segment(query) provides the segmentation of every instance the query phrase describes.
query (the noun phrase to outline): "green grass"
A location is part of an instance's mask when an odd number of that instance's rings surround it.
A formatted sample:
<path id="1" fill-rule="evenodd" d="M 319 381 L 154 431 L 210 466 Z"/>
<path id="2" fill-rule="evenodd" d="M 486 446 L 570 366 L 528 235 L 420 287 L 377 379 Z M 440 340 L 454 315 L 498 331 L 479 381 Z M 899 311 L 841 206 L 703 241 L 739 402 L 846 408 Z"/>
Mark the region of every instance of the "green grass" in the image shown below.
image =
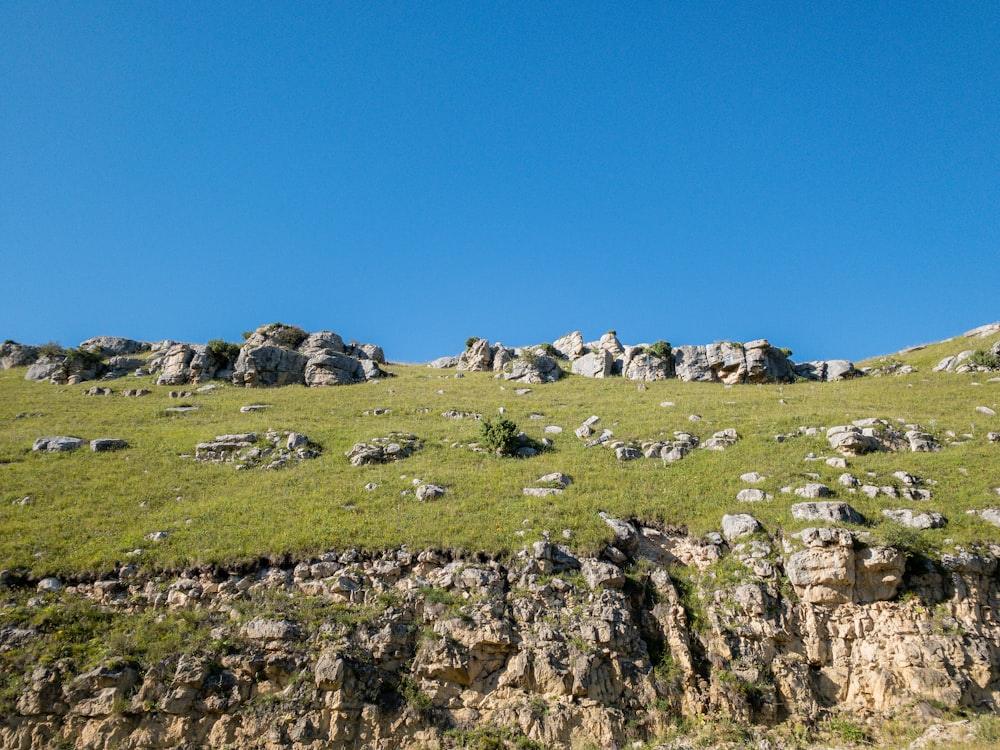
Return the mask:
<path id="1" fill-rule="evenodd" d="M 574 548 L 596 551 L 609 537 L 598 511 L 684 525 L 697 535 L 718 529 L 723 513 L 752 512 L 769 532 L 798 530 L 787 509 L 798 497 L 779 493 L 779 487 L 803 485 L 812 471 L 880 528 L 882 508 L 904 506 L 904 501 L 850 495 L 835 482 L 842 470 L 803 460 L 805 454 L 833 455 L 822 435 L 775 442 L 774 434 L 794 432 L 799 426 L 830 426 L 870 416 L 919 423 L 942 439 L 947 430 L 975 437 L 936 454 L 877 454 L 849 460 L 849 470 L 871 484 L 895 484 L 891 474 L 899 469 L 938 481 L 932 501 L 911 506 L 942 512 L 949 521 L 944 530 L 921 532 L 933 549 L 997 538 L 997 529 L 964 512 L 999 505 L 1000 447 L 985 440 L 987 431 L 1000 430 L 1000 419 L 975 412 L 980 404 L 998 409 L 1000 384 L 986 382 L 989 375 L 930 373 L 939 358 L 969 348 L 988 348 L 997 336 L 940 343 L 897 358 L 919 367 L 915 374 L 843 382 L 731 387 L 671 380 L 647 384 L 646 391 L 623 379 L 593 380 L 570 376 L 517 397 L 514 385 L 477 372 L 460 379 L 417 365 L 389 365 L 395 376 L 376 383 L 337 388 L 236 389 L 226 385 L 187 400 L 201 409 L 172 417 L 163 410 L 179 403 L 151 378 L 129 378 L 106 383 L 116 390 L 146 386 L 153 394 L 140 398 L 83 396 L 86 385 L 65 387 L 26 382 L 23 369 L 0 371 L 0 568 L 23 568 L 35 574 L 101 572 L 130 559 L 153 569 L 231 562 L 290 553 L 299 557 L 339 548 L 443 547 L 501 553 L 517 550 L 549 530 L 556 539 L 568 528 Z M 324 447 L 321 457 L 276 471 L 236 471 L 232 466 L 202 464 L 182 456 L 218 434 L 269 429 L 301 431 Z M 593 413 L 622 440 L 669 439 L 676 429 L 707 438 L 716 430 L 735 427 L 743 439 L 725 452 L 699 450 L 674 465 L 644 459 L 620 465 L 606 448 L 584 448 L 572 430 Z M 479 439 L 480 422 L 442 418 L 444 410 L 496 415 L 499 408 L 534 440 L 541 440 L 545 424 L 563 426 L 552 450 L 530 459 L 501 458 L 459 447 Z M 395 465 L 353 468 L 343 455 L 352 445 L 393 431 L 411 432 L 423 439 L 423 449 Z M 30 449 L 37 436 L 123 437 L 131 447 L 118 453 L 34 454 Z M 754 469 L 769 477 L 762 486 L 775 500 L 750 506 L 735 502 L 740 474 Z M 522 488 L 557 470 L 574 479 L 564 495 L 544 499 L 523 497 Z M 413 476 L 448 488 L 444 498 L 422 504 L 413 496 Z M 242 415 L 239 406 L 252 403 L 274 404 L 269 410 Z M 146 533 L 169 531 L 164 542 L 147 542 Z M 361 416 L 375 407 L 393 410 L 385 416 Z M 125 556 L 137 547 L 144 550 L 137 559 Z M 27 506 L 11 504 L 30 494 Z"/>

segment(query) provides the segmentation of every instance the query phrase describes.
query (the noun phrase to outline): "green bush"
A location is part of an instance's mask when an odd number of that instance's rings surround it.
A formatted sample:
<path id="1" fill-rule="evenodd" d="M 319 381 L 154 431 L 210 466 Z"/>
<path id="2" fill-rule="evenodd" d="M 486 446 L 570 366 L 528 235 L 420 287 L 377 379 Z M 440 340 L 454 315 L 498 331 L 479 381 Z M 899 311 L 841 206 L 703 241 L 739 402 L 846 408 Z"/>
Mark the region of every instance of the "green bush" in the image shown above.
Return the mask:
<path id="1" fill-rule="evenodd" d="M 663 360 L 669 359 L 672 355 L 672 347 L 669 341 L 659 340 L 647 348 L 648 353 Z"/>
<path id="2" fill-rule="evenodd" d="M 211 339 L 207 345 L 209 350 L 219 359 L 231 362 L 235 362 L 240 352 L 241 348 L 239 344 L 227 342 L 222 339 Z"/>
<path id="3" fill-rule="evenodd" d="M 552 357 L 559 357 L 560 355 L 559 351 L 550 343 L 544 343 L 536 347 L 543 351 L 546 355 Z"/>
<path id="4" fill-rule="evenodd" d="M 481 340 L 481 337 L 471 336 L 465 340 L 465 347 L 468 351 L 474 344 Z"/>
<path id="5" fill-rule="evenodd" d="M 968 359 L 970 364 L 992 370 L 996 369 L 1000 369 L 1000 356 L 990 351 L 979 349 L 972 353 Z"/>
<path id="6" fill-rule="evenodd" d="M 792 358 L 793 352 L 790 348 L 784 347 L 780 347 L 779 350 L 786 358 Z"/>
<path id="7" fill-rule="evenodd" d="M 518 427 L 513 421 L 501 416 L 493 420 L 485 418 L 480 425 L 480 444 L 486 449 L 499 455 L 512 455 L 518 447 L 518 436 L 520 431 Z"/>
<path id="8" fill-rule="evenodd" d="M 60 344 L 57 342 L 51 341 L 39 347 L 39 356 L 53 358 L 63 355 L 64 351 Z"/>

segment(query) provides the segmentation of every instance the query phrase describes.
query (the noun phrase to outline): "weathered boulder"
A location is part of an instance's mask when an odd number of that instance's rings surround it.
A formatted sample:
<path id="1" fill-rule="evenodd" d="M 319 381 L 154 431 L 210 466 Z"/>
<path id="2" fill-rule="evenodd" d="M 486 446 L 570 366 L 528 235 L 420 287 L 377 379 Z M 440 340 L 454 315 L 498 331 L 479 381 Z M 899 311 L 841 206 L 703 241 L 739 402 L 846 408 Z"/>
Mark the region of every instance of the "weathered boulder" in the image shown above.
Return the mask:
<path id="1" fill-rule="evenodd" d="M 354 445 L 352 449 L 345 454 L 353 466 L 358 466 L 387 463 L 403 459 L 422 447 L 422 443 L 415 435 L 403 433 L 392 433 L 388 436 L 375 438 L 369 443 L 359 443 Z"/>
<path id="2" fill-rule="evenodd" d="M 366 374 L 362 362 L 345 354 L 330 351 L 312 356 L 306 362 L 303 373 L 303 382 L 309 386 L 325 386 L 349 384 L 366 380 Z"/>
<path id="3" fill-rule="evenodd" d="M 727 514 L 722 517 L 722 532 L 724 537 L 729 541 L 756 533 L 762 529 L 761 523 L 750 514 L 735 514 L 731 515 Z"/>
<path id="4" fill-rule="evenodd" d="M 448 356 L 440 357 L 426 364 L 429 368 L 440 369 L 445 369 L 455 367 L 460 363 L 460 356 L 456 355 L 452 356 Z"/>
<path id="5" fill-rule="evenodd" d="M 702 346 L 685 345 L 673 348 L 672 353 L 675 372 L 678 378 L 685 381 L 704 382 L 714 382 L 718 379 L 709 364 L 706 347 Z"/>
<path id="6" fill-rule="evenodd" d="M 845 360 L 828 360 L 826 363 L 826 371 L 825 380 L 829 382 L 843 380 L 855 377 L 860 374 L 855 368 L 852 362 Z"/>
<path id="7" fill-rule="evenodd" d="M 626 359 L 622 375 L 629 380 L 648 382 L 667 379 L 673 376 L 673 358 L 665 360 L 647 352 L 640 352 Z"/>
<path id="8" fill-rule="evenodd" d="M 53 437 L 44 437 L 36 439 L 32 448 L 33 451 L 57 452 L 65 452 L 75 450 L 81 447 L 84 441 L 80 438 L 68 436 L 57 436 Z"/>
<path id="9" fill-rule="evenodd" d="M 581 375 L 585 377 L 600 378 L 606 378 L 611 376 L 614 362 L 614 358 L 611 353 L 602 349 L 597 351 L 584 354 L 573 360 L 571 367 L 573 373 Z"/>
<path id="10" fill-rule="evenodd" d="M 911 528 L 921 530 L 940 528 L 944 526 L 945 521 L 943 516 L 939 513 L 932 511 L 919 512 L 911 509 L 883 509 L 882 515 L 899 524 Z"/>
<path id="11" fill-rule="evenodd" d="M 847 456 L 857 456 L 880 450 L 884 447 L 872 428 L 862 428 L 852 425 L 831 427 L 827 432 L 827 439 L 831 447 Z"/>
<path id="12" fill-rule="evenodd" d="M 862 524 L 865 519 L 852 507 L 846 503 L 838 501 L 828 501 L 826 502 L 813 502 L 793 504 L 790 512 L 795 519 L 811 521 L 825 521 L 831 523 L 845 523 Z"/>
<path id="13" fill-rule="evenodd" d="M 609 352 L 613 357 L 617 358 L 625 354 L 625 350 L 617 336 L 615 331 L 608 331 L 599 339 L 598 348 Z"/>
<path id="14" fill-rule="evenodd" d="M 746 359 L 743 346 L 735 342 L 717 342 L 706 346 L 706 356 L 709 366 L 715 374 L 715 378 L 726 384 L 739 384 L 745 381 L 747 372 Z"/>
<path id="15" fill-rule="evenodd" d="M 39 351 L 38 347 L 22 344 L 9 340 L 3 343 L 0 347 L 0 369 L 7 369 L 32 365 L 37 359 L 39 355 Z"/>
<path id="16" fill-rule="evenodd" d="M 310 359 L 297 351 L 272 345 L 252 346 L 249 341 L 242 348 L 235 364 L 232 379 L 234 385 L 248 387 L 282 386 L 305 383 L 305 368 Z"/>
<path id="17" fill-rule="evenodd" d="M 539 350 L 521 352 L 522 356 L 514 360 L 504 369 L 503 376 L 505 380 L 534 384 L 553 382 L 562 377 L 562 371 L 555 359 L 543 353 Z"/>
<path id="18" fill-rule="evenodd" d="M 296 348 L 298 352 L 309 358 L 334 353 L 344 353 L 346 348 L 342 337 L 332 331 L 321 331 L 307 335 Z"/>
<path id="19" fill-rule="evenodd" d="M 582 336 L 580 331 L 575 331 L 553 341 L 553 346 L 560 355 L 569 359 L 574 360 L 584 355 L 586 350 Z"/>
<path id="20" fill-rule="evenodd" d="M 459 360 L 457 365 L 457 369 L 465 371 L 486 372 L 493 370 L 493 354 L 488 339 L 477 339 L 459 356 Z"/>
<path id="21" fill-rule="evenodd" d="M 200 383 L 212 379 L 216 374 L 220 366 L 224 364 L 207 345 L 179 343 L 173 345 L 164 352 L 158 364 L 160 373 L 157 379 L 157 385 L 180 385 Z"/>
<path id="22" fill-rule="evenodd" d="M 98 355 L 103 359 L 116 356 L 124 356 L 136 354 L 150 350 L 151 344 L 147 342 L 143 342 L 121 337 L 98 336 L 87 339 L 79 344 L 79 349 L 90 351 Z"/>
<path id="23" fill-rule="evenodd" d="M 425 501 L 437 499 L 445 495 L 445 489 L 439 486 L 432 484 L 421 484 L 416 489 L 416 498 L 421 501 Z"/>
<path id="24" fill-rule="evenodd" d="M 890 600 L 895 596 L 899 585 L 902 581 L 905 568 L 905 555 L 894 547 L 877 546 L 864 548 L 855 554 L 855 587 L 853 599 L 854 603 L 861 603 Z"/>
<path id="25" fill-rule="evenodd" d="M 790 382 L 794 379 L 795 375 L 792 365 L 787 356 L 781 349 L 771 346 L 766 339 L 760 339 L 743 344 L 746 364 L 746 374 L 745 383 L 761 383 Z"/>

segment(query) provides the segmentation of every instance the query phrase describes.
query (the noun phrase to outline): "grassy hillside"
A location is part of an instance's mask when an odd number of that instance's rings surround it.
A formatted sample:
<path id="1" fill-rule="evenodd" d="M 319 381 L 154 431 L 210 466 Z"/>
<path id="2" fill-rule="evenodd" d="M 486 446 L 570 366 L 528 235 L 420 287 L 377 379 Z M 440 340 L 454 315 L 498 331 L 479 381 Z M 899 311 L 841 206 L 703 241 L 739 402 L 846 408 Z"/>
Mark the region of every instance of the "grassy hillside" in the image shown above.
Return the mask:
<path id="1" fill-rule="evenodd" d="M 462 377 L 416 365 L 388 366 L 394 376 L 375 383 L 337 388 L 245 390 L 224 385 L 179 402 L 147 377 L 104 382 L 117 392 L 109 397 L 84 396 L 85 385 L 63 387 L 24 381 L 24 369 L 0 371 L 0 568 L 25 568 L 36 574 L 98 572 L 130 559 L 155 568 L 229 562 L 286 553 L 305 555 L 335 548 L 439 547 L 496 552 L 514 551 L 548 532 L 581 550 L 595 550 L 609 537 L 598 511 L 686 526 L 697 535 L 718 529 L 723 513 L 752 512 L 770 532 L 800 528 L 787 509 L 800 499 L 778 489 L 805 485 L 813 472 L 868 519 L 875 534 L 892 534 L 894 527 L 880 517 L 882 508 L 917 507 L 942 513 L 949 520 L 945 529 L 919 532 L 926 544 L 942 548 L 1000 539 L 1000 531 L 965 511 L 1000 505 L 1000 445 L 988 443 L 986 432 L 1000 430 L 1000 419 L 976 412 L 977 405 L 1000 410 L 1000 385 L 984 374 L 930 373 L 939 358 L 969 348 L 988 348 L 999 336 L 982 339 L 955 339 L 894 357 L 919 369 L 910 375 L 829 383 L 728 387 L 671 380 L 649 384 L 644 391 L 624 379 L 592 380 L 571 376 L 519 396 L 514 385 L 477 372 Z M 796 432 L 800 426 L 828 427 L 869 416 L 920 424 L 947 445 L 940 454 L 883 453 L 850 459 L 848 470 L 870 485 L 899 485 L 891 474 L 900 469 L 936 482 L 933 500 L 921 503 L 852 494 L 835 482 L 843 470 L 803 460 L 807 455 L 834 456 L 822 434 L 776 442 L 775 434 Z M 196 463 L 191 457 L 196 444 L 229 433 L 270 429 L 300 431 L 324 448 L 321 457 L 274 471 L 236 471 L 233 466 Z M 607 448 L 586 448 L 572 431 L 593 414 L 622 441 L 670 439 L 675 430 L 691 432 L 703 440 L 719 429 L 736 428 L 742 440 L 724 452 L 698 450 L 675 465 L 644 459 L 621 464 Z M 503 459 L 462 447 L 478 438 L 479 421 L 443 418 L 445 410 L 495 415 L 500 407 L 531 437 L 540 440 L 546 425 L 562 426 L 552 450 L 530 459 Z M 394 431 L 412 432 L 423 440 L 423 450 L 394 465 L 354 468 L 344 455 L 353 445 Z M 32 453 L 35 438 L 56 435 L 124 438 L 129 449 L 97 455 L 85 448 L 66 454 Z M 521 493 L 539 477 L 558 470 L 574 481 L 562 496 L 539 499 Z M 736 502 L 742 472 L 762 472 L 771 500 L 751 505 Z M 448 488 L 444 498 L 420 503 L 412 493 L 414 477 Z M 153 392 L 143 398 L 124 398 L 119 391 L 140 386 Z M 201 407 L 181 415 L 164 411 L 181 402 Z M 240 413 L 240 407 L 254 402 L 274 405 L 261 412 Z M 168 531 L 165 541 L 150 542 L 147 533 Z M 376 408 L 392 410 L 381 416 L 362 415 Z M 948 430 L 962 443 L 948 446 Z"/>

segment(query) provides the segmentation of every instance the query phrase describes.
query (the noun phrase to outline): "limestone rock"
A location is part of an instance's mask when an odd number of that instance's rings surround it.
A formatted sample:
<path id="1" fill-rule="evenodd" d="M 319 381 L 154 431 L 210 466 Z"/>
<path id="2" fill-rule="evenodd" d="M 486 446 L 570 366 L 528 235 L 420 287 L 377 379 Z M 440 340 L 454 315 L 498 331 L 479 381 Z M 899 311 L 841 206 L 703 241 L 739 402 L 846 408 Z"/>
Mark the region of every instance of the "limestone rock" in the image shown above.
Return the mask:
<path id="1" fill-rule="evenodd" d="M 32 365 L 37 359 L 39 355 L 39 351 L 38 347 L 22 344 L 12 341 L 7 341 L 0 345 L 0 369 L 8 369 L 18 367 L 24 367 Z"/>
<path id="2" fill-rule="evenodd" d="M 422 484 L 416 488 L 416 498 L 421 501 L 425 501 L 437 499 L 441 497 L 445 494 L 445 489 L 439 486 L 432 484 Z"/>
<path id="3" fill-rule="evenodd" d="M 460 355 L 457 369 L 465 371 L 475 371 L 480 372 L 491 371 L 493 368 L 493 354 L 491 350 L 490 344 L 487 339 L 477 339 Z"/>
<path id="4" fill-rule="evenodd" d="M 770 496 L 763 490 L 756 488 L 744 488 L 739 491 L 736 497 L 737 501 L 746 503 L 759 502 L 770 499 Z"/>
<path id="5" fill-rule="evenodd" d="M 586 352 L 583 339 L 580 331 L 575 331 L 557 339 L 553 342 L 553 346 L 560 355 L 571 360 L 575 360 L 583 356 Z"/>
<path id="6" fill-rule="evenodd" d="M 909 509 L 883 509 L 882 515 L 897 523 L 910 528 L 922 530 L 939 528 L 943 527 L 945 522 L 943 516 L 939 513 L 932 511 L 920 512 Z"/>
<path id="7" fill-rule="evenodd" d="M 79 344 L 79 348 L 95 353 L 103 359 L 112 357 L 132 355 L 148 351 L 152 348 L 150 343 L 119 337 L 99 336 L 85 340 Z"/>
<path id="8" fill-rule="evenodd" d="M 724 537 L 729 541 L 756 533 L 762 529 L 760 522 L 751 515 L 747 514 L 740 514 L 728 515 L 723 515 L 722 522 L 722 532 Z"/>
<path id="9" fill-rule="evenodd" d="M 562 377 L 562 371 L 555 359 L 538 350 L 527 353 L 516 359 L 506 367 L 502 377 L 506 380 L 534 384 L 554 382 Z"/>
<path id="10" fill-rule="evenodd" d="M 173 345 L 163 353 L 158 365 L 160 373 L 157 379 L 157 385 L 173 386 L 200 383 L 212 379 L 222 363 L 206 345 L 178 343 Z"/>
<path id="11" fill-rule="evenodd" d="M 597 351 L 584 354 L 573 360 L 571 367 L 573 373 L 581 375 L 585 377 L 600 378 L 606 378 L 611 376 L 613 367 L 614 359 L 610 352 L 602 349 Z"/>
<path id="12" fill-rule="evenodd" d="M 79 438 L 68 436 L 58 436 L 54 437 L 45 437 L 36 439 L 32 448 L 33 451 L 57 452 L 63 452 L 75 450 L 82 446 L 84 441 Z"/>
<path id="13" fill-rule="evenodd" d="M 310 358 L 294 350 L 268 344 L 253 347 L 248 340 L 241 350 L 233 369 L 232 381 L 234 385 L 242 387 L 263 387 L 305 384 L 305 370 Z"/>
<path id="14" fill-rule="evenodd" d="M 709 364 L 706 347 L 686 345 L 673 348 L 672 354 L 676 376 L 683 381 L 708 382 L 718 381 L 715 373 Z"/>
<path id="15" fill-rule="evenodd" d="M 665 360 L 648 353 L 639 353 L 627 359 L 622 375 L 629 380 L 648 382 L 669 379 L 673 374 L 673 358 Z"/>
<path id="16" fill-rule="evenodd" d="M 429 368 L 442 369 L 457 367 L 460 361 L 460 356 L 454 355 L 456 356 L 448 356 L 440 357 L 431 361 L 427 365 Z"/>
<path id="17" fill-rule="evenodd" d="M 358 443 L 346 454 L 353 466 L 388 463 L 400 460 L 408 457 L 422 446 L 421 442 L 416 436 L 406 433 L 391 433 L 390 435 L 373 439 L 370 443 Z"/>
<path id="18" fill-rule="evenodd" d="M 862 524 L 865 520 L 856 510 L 846 503 L 837 501 L 799 503 L 791 506 L 792 517 L 800 520 L 817 521 L 825 521 L 831 523 L 845 523 Z"/>
<path id="19" fill-rule="evenodd" d="M 804 487 L 796 488 L 794 494 L 803 498 L 816 499 L 830 496 L 832 493 L 829 487 L 820 483 L 807 483 Z"/>

